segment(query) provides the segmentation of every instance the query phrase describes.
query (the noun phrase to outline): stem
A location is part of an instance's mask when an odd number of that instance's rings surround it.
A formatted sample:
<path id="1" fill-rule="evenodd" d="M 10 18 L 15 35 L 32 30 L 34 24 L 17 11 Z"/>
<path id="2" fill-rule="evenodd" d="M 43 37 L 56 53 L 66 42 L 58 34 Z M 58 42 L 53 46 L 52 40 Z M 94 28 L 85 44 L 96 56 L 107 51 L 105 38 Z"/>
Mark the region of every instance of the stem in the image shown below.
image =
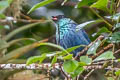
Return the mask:
<path id="1" fill-rule="evenodd" d="M 16 35 L 16 34 L 28 29 L 33 27 L 39 24 L 44 23 L 50 22 L 51 21 L 47 20 L 43 22 L 30 23 L 32 24 L 25 25 L 21 27 L 20 27 L 17 29 L 11 32 L 3 38 L 3 39 L 7 41 Z"/>
<path id="2" fill-rule="evenodd" d="M 109 27 L 111 29 L 113 26 L 102 17 L 92 8 L 90 6 L 90 10 L 95 14 L 106 23 Z"/>

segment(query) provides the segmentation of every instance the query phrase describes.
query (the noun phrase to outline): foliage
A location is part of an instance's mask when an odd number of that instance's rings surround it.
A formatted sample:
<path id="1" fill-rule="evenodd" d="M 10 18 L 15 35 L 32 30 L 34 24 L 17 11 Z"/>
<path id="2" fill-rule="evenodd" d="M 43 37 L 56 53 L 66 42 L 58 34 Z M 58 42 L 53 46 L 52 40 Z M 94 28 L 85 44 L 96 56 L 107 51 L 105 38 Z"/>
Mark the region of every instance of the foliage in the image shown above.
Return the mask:
<path id="1" fill-rule="evenodd" d="M 48 4 L 56 0 L 46 0 L 44 1 L 39 3 L 32 7 L 28 13 L 29 13 L 37 9 L 38 8 Z"/>
<path id="2" fill-rule="evenodd" d="M 33 6 L 29 11 L 24 11 L 24 7 L 21 9 L 24 14 L 20 14 L 23 16 L 19 17 L 14 17 L 15 15 L 11 16 L 9 7 L 10 9 L 12 5 L 13 7 L 14 0 L 4 0 L 0 1 L 0 63 L 6 63 L 10 61 L 10 60 L 17 61 L 21 60 L 21 58 L 27 60 L 25 64 L 29 65 L 33 63 L 37 63 L 39 64 L 44 63 L 45 60 L 48 60 L 53 65 L 61 60 L 63 63 L 63 68 L 65 72 L 71 76 L 73 80 L 79 75 L 85 74 L 89 74 L 89 71 L 84 69 L 87 66 L 91 66 L 94 64 L 98 64 L 99 66 L 99 62 L 103 61 L 115 60 L 119 60 L 120 56 L 115 57 L 116 54 L 114 54 L 118 49 L 119 51 L 120 44 L 119 46 L 120 40 L 120 20 L 119 22 L 120 13 L 117 13 L 114 8 L 117 5 L 113 5 L 115 4 L 119 5 L 119 3 L 118 3 L 113 0 L 111 0 L 111 3 L 109 3 L 109 0 L 84 0 L 77 2 L 78 1 L 72 2 L 74 1 L 71 2 L 76 4 L 72 7 L 68 7 L 69 0 L 65 0 L 58 5 L 59 4 L 55 3 L 56 0 L 47 0 L 41 1 Z M 80 45 L 65 49 L 62 47 L 53 43 L 51 43 L 47 42 L 49 38 L 47 37 L 51 37 L 55 32 L 55 28 L 53 28 L 53 24 L 46 13 L 50 11 L 51 9 L 59 9 L 69 16 L 71 16 L 77 23 L 81 23 L 76 27 L 76 31 L 83 28 L 86 29 L 87 33 L 89 34 L 90 38 L 93 42 L 91 46 L 87 46 L 88 50 L 86 51 L 86 55 L 79 56 L 79 60 L 76 60 L 73 56 L 72 51 L 80 47 L 87 47 L 83 45 Z M 36 11 L 38 11 L 36 9 L 44 8 L 45 7 L 50 10 L 48 10 L 37 18 L 33 18 L 23 15 L 28 13 L 27 12 L 31 15 Z M 109 69 L 106 67 L 113 67 L 113 63 L 110 63 L 106 65 L 103 63 L 102 70 Z M 115 73 L 115 75 L 111 74 L 117 79 L 120 75 L 120 70 L 116 71 L 113 70 L 112 73 Z M 96 36 L 97 37 L 103 34 L 105 38 L 102 40 L 96 40 Z M 31 55 L 33 56 L 27 59 L 23 57 L 26 55 L 28 58 L 28 53 L 30 53 L 35 54 L 35 56 Z M 113 44 L 112 50 L 107 47 L 109 46 L 105 47 L 105 46 L 110 44 Z M 105 75 L 110 72 L 108 71 L 110 70 L 104 72 L 103 74 Z M 114 79 L 109 76 L 105 76 L 109 79 Z M 42 11 L 37 13 L 39 13 L 40 14 L 45 11 L 43 9 Z M 79 9 L 77 10 L 73 9 L 73 7 L 75 7 Z M 95 36 L 90 36 L 95 33 Z M 97 56 L 95 59 L 92 57 Z M 89 9 L 83 9 L 87 7 Z M 44 20 L 43 18 L 43 14 L 45 18 Z M 35 52 L 36 51 L 38 55 L 36 55 Z M 57 10 L 56 11 L 55 13 L 57 14 Z M 7 11 L 10 12 L 10 13 L 7 13 Z M 40 19 L 36 19 L 39 18 L 40 16 Z M 120 7 L 115 8 L 118 9 L 118 8 Z M 16 11 L 11 11 L 14 12 Z M 54 5 L 53 4 L 54 1 Z"/>

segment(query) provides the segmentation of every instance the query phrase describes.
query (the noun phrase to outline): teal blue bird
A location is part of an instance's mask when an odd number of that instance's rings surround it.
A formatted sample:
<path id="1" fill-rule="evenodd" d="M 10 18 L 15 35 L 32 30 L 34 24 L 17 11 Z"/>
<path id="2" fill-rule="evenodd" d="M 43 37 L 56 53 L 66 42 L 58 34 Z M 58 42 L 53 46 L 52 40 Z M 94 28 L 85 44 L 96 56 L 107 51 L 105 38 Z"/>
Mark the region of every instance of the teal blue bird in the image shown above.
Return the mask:
<path id="1" fill-rule="evenodd" d="M 91 42 L 87 34 L 84 29 L 75 30 L 77 29 L 75 28 L 79 25 L 78 24 L 69 18 L 68 18 L 63 15 L 60 15 L 56 16 L 52 16 L 52 20 L 56 23 L 56 40 L 57 44 L 61 46 L 66 49 L 72 47 L 80 45 L 87 45 Z M 72 52 L 75 57 L 79 51 L 80 53 L 81 49 L 82 51 L 84 47 L 81 47 L 77 49 Z"/>

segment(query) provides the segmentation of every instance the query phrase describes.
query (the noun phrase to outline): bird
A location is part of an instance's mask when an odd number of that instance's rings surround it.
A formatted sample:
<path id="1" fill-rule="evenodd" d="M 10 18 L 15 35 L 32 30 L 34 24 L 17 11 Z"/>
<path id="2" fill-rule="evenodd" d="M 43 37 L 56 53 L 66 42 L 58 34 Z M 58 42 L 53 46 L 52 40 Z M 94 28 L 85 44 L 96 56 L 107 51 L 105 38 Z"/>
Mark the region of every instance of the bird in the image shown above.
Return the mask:
<path id="1" fill-rule="evenodd" d="M 91 41 L 88 36 L 88 35 L 83 28 L 81 28 L 78 30 L 76 30 L 76 28 L 79 24 L 76 23 L 76 22 L 69 18 L 63 15 L 58 15 L 56 16 L 52 16 L 52 20 L 54 21 L 56 28 L 56 41 L 57 45 L 59 45 L 63 47 L 65 49 L 80 45 L 88 45 Z M 79 52 L 84 49 L 84 47 L 80 47 L 78 48 L 73 51 L 72 50 L 73 56 L 76 56 L 78 52 Z"/>

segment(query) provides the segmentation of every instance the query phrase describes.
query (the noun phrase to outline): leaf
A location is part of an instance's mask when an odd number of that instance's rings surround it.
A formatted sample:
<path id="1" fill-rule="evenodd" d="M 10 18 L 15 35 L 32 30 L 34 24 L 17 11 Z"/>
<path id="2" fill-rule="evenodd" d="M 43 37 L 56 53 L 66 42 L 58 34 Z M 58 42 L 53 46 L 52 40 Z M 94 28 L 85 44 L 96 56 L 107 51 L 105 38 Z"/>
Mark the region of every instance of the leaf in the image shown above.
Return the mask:
<path id="1" fill-rule="evenodd" d="M 9 5 L 8 1 L 0 1 L 0 10 L 7 8 Z"/>
<path id="2" fill-rule="evenodd" d="M 80 45 L 78 46 L 71 47 L 66 49 L 66 51 L 70 53 L 71 52 L 78 48 L 86 46 L 84 45 Z M 65 55 L 67 53 L 63 51 L 60 53 Z"/>
<path id="3" fill-rule="evenodd" d="M 7 0 L 10 5 L 13 1 L 14 0 Z"/>
<path id="4" fill-rule="evenodd" d="M 20 39 L 15 39 L 11 41 L 8 42 L 9 46 L 10 46 L 17 43 L 21 41 L 27 41 L 27 40 L 35 42 L 36 40 L 32 38 L 18 38 Z"/>
<path id="5" fill-rule="evenodd" d="M 46 54 L 42 54 L 41 56 L 36 56 L 28 58 L 27 62 L 25 63 L 28 65 L 33 64 L 31 63 L 36 63 L 37 62 L 42 63 L 42 61 L 46 58 Z"/>
<path id="6" fill-rule="evenodd" d="M 80 67 L 85 66 L 88 65 L 84 62 L 79 62 L 79 66 L 82 66 Z"/>
<path id="7" fill-rule="evenodd" d="M 0 13 L 0 19 L 5 19 L 6 17 L 4 14 Z"/>
<path id="8" fill-rule="evenodd" d="M 37 9 L 38 8 L 39 8 L 50 3 L 56 1 L 54 0 L 45 0 L 33 6 L 28 12 L 28 14 Z"/>
<path id="9" fill-rule="evenodd" d="M 104 27 L 100 28 L 101 29 L 97 32 L 96 36 L 101 35 L 103 33 L 110 33 L 112 31 L 110 31 L 105 27 Z"/>
<path id="10" fill-rule="evenodd" d="M 105 16 L 105 18 L 111 19 L 117 21 L 118 21 L 120 17 L 120 13 L 117 13 L 111 16 Z"/>
<path id="11" fill-rule="evenodd" d="M 61 5 L 63 6 L 67 1 L 68 0 L 64 0 Z"/>
<path id="12" fill-rule="evenodd" d="M 107 77 L 107 80 L 116 80 L 112 77 Z"/>
<path id="13" fill-rule="evenodd" d="M 116 59 L 118 60 L 119 63 L 120 61 L 120 59 Z"/>
<path id="14" fill-rule="evenodd" d="M 5 39 L 6 41 L 10 39 L 18 33 L 19 33 L 23 31 L 36 26 L 37 25 L 41 23 L 44 23 L 42 22 L 35 22 L 37 23 L 33 23 L 26 25 L 22 26 L 14 30 L 4 37 L 4 41 Z M 47 22 L 49 21 L 44 21 Z"/>
<path id="15" fill-rule="evenodd" d="M 120 27 L 120 23 L 118 23 L 114 26 L 114 30 L 119 29 Z"/>
<path id="16" fill-rule="evenodd" d="M 73 60 L 69 60 L 71 61 L 66 61 L 63 63 L 63 67 L 65 71 L 66 72 L 71 73 L 75 71 L 78 66 L 79 65 L 77 61 Z"/>
<path id="17" fill-rule="evenodd" d="M 84 0 L 80 1 L 77 5 L 77 8 L 79 8 L 83 6 L 89 5 L 97 1 L 98 0 Z"/>
<path id="18" fill-rule="evenodd" d="M 92 7 L 106 11 L 108 10 L 107 7 L 108 1 L 110 0 L 99 0 L 95 3 L 92 3 L 94 4 L 89 7 Z"/>
<path id="19" fill-rule="evenodd" d="M 92 63 L 92 59 L 87 56 L 81 56 L 80 59 L 80 61 L 86 63 L 87 64 L 91 64 Z"/>
<path id="20" fill-rule="evenodd" d="M 107 42 L 112 43 L 119 43 L 120 41 L 120 32 L 115 32 L 108 38 Z"/>
<path id="21" fill-rule="evenodd" d="M 117 70 L 115 73 L 116 76 L 119 76 L 120 74 L 120 70 Z"/>
<path id="22" fill-rule="evenodd" d="M 5 27 L 1 25 L 0 24 L 0 29 L 3 29 Z"/>
<path id="23" fill-rule="evenodd" d="M 85 69 L 84 68 L 79 66 L 79 68 L 78 66 L 72 75 L 71 73 L 72 78 L 73 78 L 81 74 Z"/>
<path id="24" fill-rule="evenodd" d="M 18 48 L 6 54 L 4 57 L 0 58 L 0 63 L 3 63 L 4 61 L 4 63 L 8 61 L 8 60 L 15 59 L 26 53 L 31 50 L 39 46 L 43 46 L 44 45 L 53 47 L 57 48 L 61 50 L 64 50 L 65 51 L 65 49 L 58 45 L 50 43 L 41 43 L 45 40 L 37 42 L 36 42 L 32 44 L 24 46 L 20 48 Z M 69 54 L 67 51 L 65 52 L 68 53 Z"/>
<path id="25" fill-rule="evenodd" d="M 9 44 L 4 40 L 0 39 L 0 50 L 3 48 L 5 48 L 9 46 Z"/>
<path id="26" fill-rule="evenodd" d="M 80 31 L 79 30 L 84 28 L 84 29 L 90 26 L 91 25 L 98 23 L 103 22 L 102 20 L 91 20 L 93 21 L 88 21 L 80 24 L 77 26 L 76 27 L 76 31 Z"/>
<path id="27" fill-rule="evenodd" d="M 36 45 L 40 43 L 37 42 L 26 46 L 24 46 L 20 48 L 18 48 L 6 54 L 4 57 L 0 58 L 0 63 L 3 63 L 4 61 L 4 63 L 8 61 L 8 60 L 15 59 L 26 53 L 31 50 L 39 46 Z"/>
<path id="28" fill-rule="evenodd" d="M 54 56 L 52 60 L 51 65 L 53 65 L 57 60 L 57 56 Z"/>
<path id="29" fill-rule="evenodd" d="M 74 54 L 68 54 L 68 55 L 63 57 L 64 60 L 67 60 L 72 59 L 73 55 Z"/>
<path id="30" fill-rule="evenodd" d="M 69 54 L 69 52 L 68 52 L 62 47 L 58 45 L 51 43 L 42 43 L 37 45 L 45 45 L 57 48 L 61 50 L 67 54 Z"/>
<path id="31" fill-rule="evenodd" d="M 88 49 L 87 53 L 88 55 L 92 54 L 96 54 L 96 51 L 99 46 L 101 43 L 101 41 L 99 39 L 97 42 L 93 43 L 93 45 Z"/>
<path id="32" fill-rule="evenodd" d="M 45 55 L 48 57 L 52 57 L 58 54 L 58 52 L 56 51 L 54 52 L 49 52 Z"/>
<path id="33" fill-rule="evenodd" d="M 111 59 L 115 59 L 114 55 L 113 57 L 113 52 L 112 51 L 108 51 L 106 52 L 105 52 L 96 58 L 94 61 L 104 60 Z"/>

